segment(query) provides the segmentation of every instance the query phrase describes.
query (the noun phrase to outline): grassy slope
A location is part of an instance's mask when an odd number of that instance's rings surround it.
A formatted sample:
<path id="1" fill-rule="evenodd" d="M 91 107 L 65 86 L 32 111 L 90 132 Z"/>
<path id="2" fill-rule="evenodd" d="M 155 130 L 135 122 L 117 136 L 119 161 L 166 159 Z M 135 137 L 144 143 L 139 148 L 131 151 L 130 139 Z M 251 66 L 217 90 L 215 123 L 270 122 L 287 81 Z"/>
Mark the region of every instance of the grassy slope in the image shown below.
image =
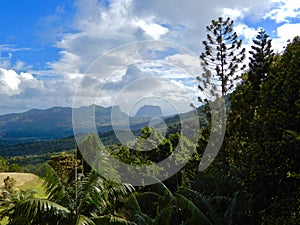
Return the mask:
<path id="1" fill-rule="evenodd" d="M 46 197 L 44 189 L 42 185 L 42 179 L 35 175 L 30 173 L 15 173 L 12 172 L 8 173 L 0 173 L 0 187 L 3 187 L 4 183 L 3 179 L 4 180 L 8 175 L 16 180 L 16 188 L 20 189 L 21 190 L 26 190 L 31 189 L 36 190 L 37 193 L 36 194 L 41 197 Z"/>
<path id="2" fill-rule="evenodd" d="M 3 187 L 4 183 L 3 181 L 8 175 L 16 180 L 16 188 L 20 190 L 26 190 L 30 189 L 31 190 L 35 190 L 38 197 L 46 197 L 45 191 L 42 185 L 43 181 L 37 176 L 33 174 L 27 173 L 0 173 L 0 187 Z M 0 225 L 4 225 L 7 224 L 7 220 L 5 217 L 1 222 L 0 220 Z"/>

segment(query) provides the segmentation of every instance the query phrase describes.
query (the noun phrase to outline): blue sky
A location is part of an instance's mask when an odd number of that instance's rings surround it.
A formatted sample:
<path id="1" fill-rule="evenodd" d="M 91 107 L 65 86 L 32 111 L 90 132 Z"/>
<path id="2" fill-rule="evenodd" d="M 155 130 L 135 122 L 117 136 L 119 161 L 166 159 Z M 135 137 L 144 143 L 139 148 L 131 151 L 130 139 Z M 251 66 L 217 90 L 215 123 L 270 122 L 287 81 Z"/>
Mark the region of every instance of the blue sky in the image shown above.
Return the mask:
<path id="1" fill-rule="evenodd" d="M 0 114 L 25 111 L 34 108 L 48 108 L 56 105 L 63 106 L 72 106 L 76 90 L 82 79 L 86 79 L 86 72 L 96 63 L 103 64 L 100 57 L 111 52 L 110 59 L 105 65 L 110 69 L 115 68 L 115 75 L 105 74 L 104 66 L 94 77 L 100 85 L 88 89 L 80 104 L 85 105 L 95 103 L 95 99 L 102 105 L 107 106 L 119 104 L 124 111 L 134 108 L 134 101 L 141 103 L 143 99 L 136 99 L 143 93 L 147 105 L 152 97 L 156 99 L 161 98 L 162 102 L 169 101 L 178 107 L 178 111 L 187 111 L 191 100 L 199 94 L 195 84 L 191 83 L 191 76 L 196 76 L 199 71 L 199 62 L 197 57 L 202 50 L 202 42 L 205 38 L 205 26 L 209 24 L 211 20 L 221 16 L 229 16 L 235 20 L 235 30 L 243 40 L 244 46 L 248 49 L 259 28 L 263 27 L 273 39 L 273 48 L 280 53 L 288 40 L 300 34 L 300 0 L 213 0 L 209 1 L 145 0 L 97 0 L 43 0 L 0 0 L 1 11 L 0 16 Z M 157 49 L 163 48 L 159 56 L 162 60 L 160 66 L 147 64 L 132 64 L 131 54 L 114 56 L 114 49 L 131 42 L 151 40 L 177 44 L 181 48 L 188 49 L 185 53 L 167 45 L 163 46 L 156 45 Z M 108 86 L 117 82 L 123 89 L 100 90 L 103 85 Z M 156 80 L 156 85 L 147 90 L 149 79 L 142 80 L 146 77 L 151 77 Z M 196 70 L 189 76 L 181 71 L 188 67 L 192 67 Z M 134 91 L 127 89 L 138 80 L 140 88 Z M 149 60 L 142 51 L 136 58 Z M 175 65 L 163 68 L 166 62 Z M 127 51 L 140 51 L 138 48 Z"/>
<path id="2" fill-rule="evenodd" d="M 9 57 L 9 53 L 13 52 L 13 56 L 10 63 L 14 64 L 19 60 L 26 62 L 27 65 L 36 68 L 43 68 L 47 62 L 57 59 L 59 50 L 54 46 L 61 34 L 71 29 L 71 19 L 74 14 L 73 2 L 69 1 L 62 1 L 56 0 L 46 1 L 32 0 L 28 1 L 12 0 L 0 0 L 0 8 L 3 9 L 0 15 L 0 26 L 2 31 L 0 35 L 1 44 L 5 44 L 9 45 L 11 49 L 1 52 L 3 57 Z"/>

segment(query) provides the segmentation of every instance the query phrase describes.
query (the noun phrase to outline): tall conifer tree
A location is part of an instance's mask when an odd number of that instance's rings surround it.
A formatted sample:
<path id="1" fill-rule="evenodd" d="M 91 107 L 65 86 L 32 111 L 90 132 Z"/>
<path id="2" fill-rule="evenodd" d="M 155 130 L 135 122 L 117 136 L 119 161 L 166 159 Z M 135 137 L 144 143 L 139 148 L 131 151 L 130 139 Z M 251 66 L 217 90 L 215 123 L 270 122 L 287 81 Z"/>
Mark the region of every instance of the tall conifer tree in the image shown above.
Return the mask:
<path id="1" fill-rule="evenodd" d="M 261 83 L 266 77 L 269 72 L 270 66 L 272 62 L 273 56 L 273 51 L 271 47 L 271 40 L 266 32 L 262 29 L 261 29 L 256 37 L 257 38 L 253 40 L 254 45 L 251 46 L 252 50 L 248 52 L 251 54 L 249 66 L 248 79 L 252 84 L 254 91 L 258 91 L 259 90 L 259 86 Z"/>
<path id="2" fill-rule="evenodd" d="M 233 32 L 233 27 L 234 21 L 229 18 L 225 20 L 221 17 L 219 17 L 218 20 L 212 20 L 211 25 L 207 26 L 207 40 L 203 41 L 204 46 L 205 50 L 200 55 L 201 62 L 202 68 L 203 66 L 205 81 L 200 78 L 198 80 L 204 84 L 198 86 L 202 90 L 207 87 L 211 88 L 214 95 L 216 95 L 217 86 L 221 86 L 221 95 L 222 97 L 226 96 L 227 92 L 231 90 L 234 86 L 234 81 L 240 78 L 239 72 L 244 69 L 245 69 L 245 65 L 241 65 L 245 57 L 245 50 L 242 46 L 242 40 L 239 40 L 236 32 Z"/>

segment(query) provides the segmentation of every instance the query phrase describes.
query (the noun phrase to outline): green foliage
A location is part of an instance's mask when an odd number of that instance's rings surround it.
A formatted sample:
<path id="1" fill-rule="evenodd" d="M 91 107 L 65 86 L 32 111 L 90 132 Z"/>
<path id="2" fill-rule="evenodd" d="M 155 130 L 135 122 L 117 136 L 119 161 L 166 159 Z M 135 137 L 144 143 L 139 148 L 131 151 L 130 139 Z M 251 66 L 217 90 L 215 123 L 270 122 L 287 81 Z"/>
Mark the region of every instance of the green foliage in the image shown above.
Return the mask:
<path id="1" fill-rule="evenodd" d="M 228 162 L 235 165 L 243 175 L 238 177 L 238 181 L 251 196 L 251 204 L 250 211 L 254 224 L 280 224 L 285 220 L 284 224 L 297 224 L 299 219 L 299 180 L 288 176 L 289 172 L 299 173 L 299 167 L 296 163 L 300 160 L 298 152 L 300 148 L 299 135 L 299 115 L 300 109 L 298 104 L 300 97 L 299 86 L 300 64 L 300 44 L 298 36 L 288 45 L 283 54 L 274 57 L 270 48 L 270 41 L 265 33 L 261 31 L 255 44 L 259 46 L 252 48 L 258 52 L 252 52 L 252 67 L 248 74 L 248 78 L 231 96 L 231 113 L 229 119 L 226 143 L 226 150 L 229 156 Z M 269 63 L 273 57 L 273 63 Z"/>
<path id="2" fill-rule="evenodd" d="M 35 197 L 33 191 L 17 191 L 12 193 L 8 192 L 5 193 L 5 198 L 0 201 L 0 205 L 2 209 L 0 213 L 0 220 L 8 216 L 8 221 L 10 225 L 31 224 L 39 225 L 46 224 L 57 224 L 56 215 L 61 214 L 59 215 L 64 215 L 70 212 L 67 209 L 45 199 L 39 199 Z M 49 212 L 47 214 L 48 220 L 45 216 L 45 211 Z"/>
<path id="3" fill-rule="evenodd" d="M 49 196 L 50 199 L 70 209 L 73 213 L 69 216 L 68 220 L 78 219 L 84 216 L 90 219 L 95 224 L 99 224 L 101 217 L 105 221 L 112 221 L 117 220 L 118 215 L 116 213 L 120 206 L 120 202 L 125 200 L 129 193 L 133 191 L 133 187 L 126 184 L 118 184 L 113 182 L 107 181 L 99 176 L 98 174 L 93 171 L 89 174 L 73 184 L 73 191 L 62 185 L 62 182 L 59 182 L 52 171 L 52 175 L 46 178 Z M 75 193 L 73 192 L 75 187 Z"/>
<path id="4" fill-rule="evenodd" d="M 22 143 L 7 145 L 0 146 L 1 155 L 6 158 L 20 156 L 27 157 L 30 155 L 41 155 L 49 153 L 51 154 L 62 151 L 68 151 L 74 149 L 75 149 L 75 141 L 74 137 L 69 137 L 67 138 L 58 139 L 52 140 L 43 140 L 35 141 L 24 143 Z M 46 162 L 44 161 L 38 161 L 41 162 Z"/>
<path id="5" fill-rule="evenodd" d="M 200 223 L 205 225 L 209 225 L 213 224 L 205 214 L 191 201 L 184 196 L 179 194 L 177 195 L 177 199 L 186 218 L 185 223 L 188 224 L 192 225 L 193 224 Z"/>
<path id="6" fill-rule="evenodd" d="M 66 185 L 74 180 L 74 176 L 75 167 L 78 171 L 82 168 L 81 161 L 77 159 L 75 154 L 73 153 L 61 152 L 61 153 L 51 156 L 50 160 L 48 160 L 48 164 L 56 171 L 57 175 L 60 179 L 62 182 L 66 182 L 62 185 Z"/>
<path id="7" fill-rule="evenodd" d="M 300 138 L 299 140 L 300 129 L 298 125 L 300 124 L 300 106 L 298 103 L 300 100 L 300 91 L 299 93 L 300 82 L 299 78 L 300 72 L 300 38 L 296 37 L 293 42 L 289 43 L 278 64 L 274 65 L 275 67 L 267 80 L 263 83 L 260 95 L 261 105 L 257 114 L 257 126 L 261 128 L 261 133 L 256 145 L 263 151 L 255 151 L 253 157 L 256 162 L 251 168 L 252 186 L 257 195 L 263 188 L 264 199 L 259 204 L 264 206 L 264 217 L 269 218 L 300 218 L 298 203 L 292 199 L 299 199 L 299 180 L 288 178 L 287 174 L 290 171 L 299 172 L 299 168 L 298 164 L 299 160 Z"/>
<path id="8" fill-rule="evenodd" d="M 0 172 L 5 172 L 9 171 L 9 168 L 8 161 L 0 156 Z"/>
<path id="9" fill-rule="evenodd" d="M 249 207 L 249 195 L 243 191 L 241 185 L 239 185 L 237 179 L 240 175 L 236 169 L 236 168 L 225 163 L 216 163 L 208 168 L 207 170 L 198 173 L 194 182 L 186 188 L 182 188 L 179 192 L 183 195 L 197 207 L 207 218 L 212 224 L 244 224 L 244 222 L 250 223 L 251 219 L 247 212 Z"/>
<path id="10" fill-rule="evenodd" d="M 25 169 L 20 166 L 20 165 L 16 163 L 12 163 L 11 160 L 7 161 L 9 160 L 2 158 L 0 155 L 0 172 L 23 172 L 24 170 Z"/>
<path id="11" fill-rule="evenodd" d="M 3 189 L 8 192 L 11 193 L 15 192 L 14 191 L 15 186 L 16 182 L 14 178 L 7 176 L 4 180 L 4 185 Z"/>
<path id="12" fill-rule="evenodd" d="M 132 224 L 127 219 L 122 217 L 118 212 L 127 198 L 134 189 L 130 184 L 122 184 L 116 183 L 106 180 L 93 171 L 85 175 L 82 175 L 80 179 L 75 180 L 69 184 L 66 183 L 66 178 L 60 175 L 50 166 L 45 181 L 46 191 L 48 195 L 47 199 L 39 198 L 35 197 L 31 191 L 23 192 L 25 191 L 9 192 L 5 190 L 4 198 L 0 201 L 0 206 L 4 209 L 0 211 L 0 218 L 9 217 L 9 224 L 54 224 L 76 224 L 81 225 L 88 224 L 92 225 L 101 224 Z"/>
<path id="13" fill-rule="evenodd" d="M 251 55 L 250 59 L 248 77 L 248 81 L 251 82 L 254 91 L 259 91 L 259 86 L 264 79 L 266 79 L 267 76 L 270 70 L 270 67 L 272 63 L 273 57 L 274 56 L 273 51 L 271 47 L 271 39 L 269 39 L 269 37 L 263 29 L 261 29 L 256 37 L 257 38 L 253 40 L 254 45 L 251 46 L 252 50 L 248 52 L 251 54 Z"/>
<path id="14" fill-rule="evenodd" d="M 44 177 L 46 174 L 46 172 L 47 168 L 46 170 L 47 164 L 45 163 L 40 163 L 33 165 L 31 164 L 23 166 L 22 165 L 23 171 L 23 172 L 32 173 L 40 177 Z"/>
<path id="15" fill-rule="evenodd" d="M 137 224 L 150 225 L 171 224 L 175 225 L 181 223 L 181 214 L 175 197 L 172 193 L 163 182 L 159 182 L 153 185 L 140 188 L 136 195 L 131 196 L 128 202 L 131 205 L 129 213 L 130 219 Z"/>

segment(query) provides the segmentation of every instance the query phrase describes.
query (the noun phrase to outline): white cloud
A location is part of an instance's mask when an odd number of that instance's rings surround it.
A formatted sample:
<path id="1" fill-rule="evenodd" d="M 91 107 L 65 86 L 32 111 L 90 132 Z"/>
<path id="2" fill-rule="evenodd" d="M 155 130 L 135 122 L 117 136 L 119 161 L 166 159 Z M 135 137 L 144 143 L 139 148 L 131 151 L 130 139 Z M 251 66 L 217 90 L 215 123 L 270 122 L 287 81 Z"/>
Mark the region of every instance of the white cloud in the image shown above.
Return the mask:
<path id="1" fill-rule="evenodd" d="M 14 63 L 13 61 L 14 53 L 20 51 L 27 51 L 31 49 L 29 48 L 18 48 L 13 45 L 7 44 L 0 44 L 0 68 L 10 69 L 17 70 L 27 70 L 31 68 L 31 66 L 27 65 L 26 62 L 22 61 L 23 60 L 17 59 Z"/>
<path id="2" fill-rule="evenodd" d="M 148 103 L 157 104 L 158 98 L 160 102 L 166 102 L 177 107 L 178 112 L 184 112 L 190 110 L 190 103 L 196 100 L 197 85 L 191 86 L 186 86 L 185 83 L 180 81 L 173 77 L 169 77 L 169 73 L 182 74 L 182 72 L 177 68 L 169 68 L 169 70 L 156 64 L 156 68 L 149 70 L 149 67 L 154 68 L 154 64 L 142 65 L 144 64 L 134 64 L 127 67 L 126 73 L 114 74 L 106 80 L 101 80 L 90 77 L 86 77 L 80 88 L 76 97 L 76 103 L 79 105 L 99 104 L 104 106 L 119 105 L 124 112 L 130 113 L 136 104 L 146 101 Z M 168 114 L 174 113 L 170 107 L 165 107 L 164 111 Z M 114 79 L 116 75 L 119 79 Z"/>
<path id="3" fill-rule="evenodd" d="M 54 71 L 58 71 L 60 74 L 64 74 L 67 75 L 71 73 L 72 74 L 78 72 L 78 65 L 80 65 L 81 58 L 80 56 L 73 53 L 72 52 L 63 50 L 64 51 L 60 51 L 61 59 L 61 60 L 57 62 L 53 62 L 48 64 Z"/>
<path id="4" fill-rule="evenodd" d="M 0 67 L 0 81 L 2 93 L 6 93 L 8 95 L 13 95 L 19 93 L 19 86 L 21 82 L 21 76 L 16 73 L 15 71 L 11 70 L 1 69 Z"/>
<path id="5" fill-rule="evenodd" d="M 229 17 L 233 19 L 234 20 L 239 19 L 237 18 L 242 18 L 246 15 L 245 14 L 248 10 L 248 8 L 241 9 L 237 8 L 225 8 L 223 9 L 223 13 L 222 15 L 224 18 Z"/>
<path id="6" fill-rule="evenodd" d="M 20 74 L 20 78 L 26 80 L 34 80 L 35 79 L 32 75 L 32 74 L 24 72 L 21 72 Z"/>
<path id="7" fill-rule="evenodd" d="M 150 77 L 152 76 L 138 79 L 131 82 L 126 88 L 121 90 L 115 98 L 112 98 L 114 105 L 120 105 L 121 109 L 125 112 L 129 113 L 134 107 L 136 103 L 147 101 L 148 104 L 157 104 L 158 102 L 167 103 L 162 105 L 161 106 L 167 114 L 174 114 L 174 110 L 172 110 L 172 107 L 166 107 L 171 105 L 175 107 L 177 112 L 185 112 L 191 110 L 190 105 L 192 101 L 196 100 L 197 87 L 187 87 L 182 83 L 178 81 L 174 80 L 164 79 L 157 77 Z M 195 98 L 190 98 L 192 94 Z"/>
<path id="8" fill-rule="evenodd" d="M 158 40 L 161 36 L 166 34 L 168 32 L 168 28 L 165 27 L 159 24 L 155 23 L 151 21 L 153 19 L 150 19 L 150 22 L 142 20 L 138 20 L 135 24 L 143 30 L 144 30 L 145 34 L 146 34 L 155 40 Z"/>
<path id="9" fill-rule="evenodd" d="M 275 3 L 275 4 L 277 7 L 265 14 L 264 19 L 270 18 L 270 19 L 274 20 L 278 23 L 283 22 L 288 22 L 288 18 L 299 18 L 300 14 L 300 1 L 296 0 L 274 0 L 271 2 Z"/>
<path id="10" fill-rule="evenodd" d="M 277 30 L 277 34 L 281 39 L 285 39 L 287 42 L 287 40 L 292 38 L 298 35 L 299 37 L 300 33 L 300 23 L 297 23 L 293 24 L 284 24 L 278 27 Z"/>
<path id="11" fill-rule="evenodd" d="M 234 28 L 234 29 L 237 33 L 239 37 L 243 38 L 245 44 L 252 44 L 252 41 L 258 33 L 258 30 L 261 28 L 256 29 L 248 26 L 245 24 L 237 24 Z"/>
<path id="12" fill-rule="evenodd" d="M 11 112 L 16 112 L 28 110 L 34 108 L 47 108 L 56 105 L 66 105 L 70 106 L 74 95 L 74 91 L 75 87 L 72 83 L 59 80 L 39 80 L 30 73 L 21 72 L 19 73 L 13 70 L 8 70 L 0 67 L 0 96 L 1 100 L 0 105 L 0 115 Z"/>
<path id="13" fill-rule="evenodd" d="M 29 68 L 24 61 L 19 60 L 18 59 L 13 67 L 14 70 L 24 70 L 25 68 L 28 69 L 29 69 Z"/>
<path id="14" fill-rule="evenodd" d="M 293 40 L 294 37 L 300 35 L 300 23 L 291 24 L 287 23 L 277 27 L 277 37 L 272 39 L 272 45 L 274 49 L 279 52 L 279 53 L 283 51 L 284 47 L 287 45 L 287 41 L 289 40 Z"/>
<path id="15" fill-rule="evenodd" d="M 19 73 L 13 70 L 9 70 L 1 68 L 0 69 L 0 94 L 8 96 L 14 96 L 23 95 L 29 89 L 35 89 L 39 91 L 44 90 L 45 90 L 44 83 L 41 81 L 36 79 L 32 74 L 23 72 Z"/>
<path id="16" fill-rule="evenodd" d="M 62 71 L 67 68 L 71 67 L 72 71 L 82 72 L 99 56 L 117 46 L 133 41 L 149 39 L 169 41 L 182 45 L 196 52 L 200 52 L 202 48 L 201 40 L 205 39 L 205 26 L 209 24 L 211 20 L 217 18 L 224 13 L 236 17 L 241 17 L 249 13 L 263 15 L 264 11 L 270 6 L 269 0 L 262 0 L 259 2 L 253 0 L 247 1 L 231 0 L 227 1 L 215 0 L 209 2 L 205 1 L 194 1 L 190 0 L 186 1 L 156 0 L 136 0 L 110 1 L 110 6 L 105 6 L 101 2 L 94 0 L 77 0 L 76 5 L 77 11 L 73 25 L 78 32 L 63 35 L 61 40 L 57 43 L 57 47 L 62 49 L 60 61 L 51 63 L 51 67 L 58 72 Z M 70 58 L 66 51 L 76 57 L 77 59 Z"/>
<path id="17" fill-rule="evenodd" d="M 115 0 L 109 1 L 109 6 L 98 0 L 76 0 L 75 5 L 76 10 L 72 27 L 73 32 L 60 34 L 61 39 L 54 44 L 60 51 L 60 58 L 49 63 L 46 71 L 33 71 L 40 76 L 38 80 L 30 74 L 14 73 L 8 77 L 0 76 L 0 96 L 14 96 L 14 101 L 6 101 L 6 105 L 20 104 L 20 108 L 32 108 L 32 104 L 41 107 L 56 105 L 71 105 L 76 86 L 89 68 L 102 56 L 118 46 L 131 42 L 143 40 L 155 40 L 175 43 L 193 51 L 194 56 L 184 54 L 174 51 L 158 51 L 147 55 L 148 51 L 140 52 L 135 49 L 128 50 L 125 54 L 117 51 L 117 55 L 110 54 L 99 67 L 94 66 L 96 79 L 85 80 L 86 84 L 94 84 L 90 90 L 86 90 L 86 98 L 90 97 L 110 76 L 110 82 L 106 83 L 107 87 L 112 87 L 102 92 L 101 103 L 107 106 L 114 103 L 114 99 L 121 87 L 141 79 L 137 89 L 133 92 L 133 84 L 131 91 L 124 90 L 124 96 L 132 99 L 142 93 L 149 95 L 163 96 L 175 100 L 182 110 L 184 104 L 179 101 L 185 90 L 195 95 L 195 85 L 187 79 L 188 75 L 179 68 L 186 68 L 188 73 L 201 75 L 201 69 L 199 61 L 199 56 L 203 46 L 201 42 L 206 38 L 206 26 L 210 24 L 211 20 L 223 16 L 229 16 L 236 20 L 235 30 L 244 40 L 244 46 L 248 49 L 259 28 L 249 26 L 248 21 L 262 21 L 263 18 L 285 23 L 276 29 L 277 35 L 273 42 L 275 48 L 282 48 L 283 42 L 294 37 L 300 25 L 286 22 L 291 17 L 299 17 L 299 8 L 300 1 L 296 0 L 247 0 L 222 0 L 200 1 L 188 0 L 184 1 L 164 0 Z M 0 45 L 0 52 L 7 51 L 11 52 L 0 59 L 0 67 L 17 71 L 23 70 L 28 65 L 20 60 L 12 66 L 11 59 L 14 46 Z M 127 65 L 136 59 L 148 59 L 152 57 L 161 57 L 167 65 L 163 68 L 159 66 L 143 65 Z M 119 103 L 125 107 L 129 100 L 123 100 Z M 152 78 L 153 84 L 149 83 L 146 77 Z M 48 75 L 47 79 L 43 78 L 42 73 Z M 93 99 L 89 99 L 90 103 L 95 103 Z M 114 71 L 108 75 L 106 71 Z"/>

